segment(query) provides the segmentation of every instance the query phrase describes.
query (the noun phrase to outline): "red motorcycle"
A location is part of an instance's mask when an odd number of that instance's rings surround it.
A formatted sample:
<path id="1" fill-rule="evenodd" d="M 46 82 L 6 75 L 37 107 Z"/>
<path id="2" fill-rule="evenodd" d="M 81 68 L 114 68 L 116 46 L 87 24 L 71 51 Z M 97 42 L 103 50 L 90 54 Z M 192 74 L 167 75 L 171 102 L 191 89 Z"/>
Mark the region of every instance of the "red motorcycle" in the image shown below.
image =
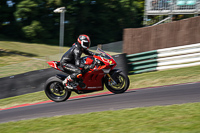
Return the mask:
<path id="1" fill-rule="evenodd" d="M 82 72 L 82 76 L 78 77 L 75 81 L 71 82 L 67 82 L 70 84 L 67 84 L 73 87 L 73 89 L 69 89 L 63 83 L 64 79 L 69 75 L 64 75 L 58 74 L 55 76 L 51 77 L 46 81 L 45 88 L 45 92 L 48 98 L 56 102 L 61 102 L 67 100 L 70 96 L 72 91 L 76 92 L 78 94 L 88 93 L 96 91 L 100 91 L 104 89 L 104 83 L 106 87 L 106 88 L 113 93 L 117 94 L 125 92 L 128 89 L 129 85 L 129 80 L 128 76 L 123 73 L 120 69 L 114 69 L 117 65 L 115 59 L 114 61 L 113 57 L 106 53 L 102 50 L 100 49 L 96 49 L 99 53 L 98 55 L 88 56 L 83 57 L 80 59 L 82 63 L 87 64 L 85 65 L 90 65 L 95 62 L 95 66 L 93 69 L 87 70 L 80 68 Z M 64 72 L 64 71 L 60 65 L 60 61 L 49 61 L 48 64 L 55 69 L 59 70 Z"/>

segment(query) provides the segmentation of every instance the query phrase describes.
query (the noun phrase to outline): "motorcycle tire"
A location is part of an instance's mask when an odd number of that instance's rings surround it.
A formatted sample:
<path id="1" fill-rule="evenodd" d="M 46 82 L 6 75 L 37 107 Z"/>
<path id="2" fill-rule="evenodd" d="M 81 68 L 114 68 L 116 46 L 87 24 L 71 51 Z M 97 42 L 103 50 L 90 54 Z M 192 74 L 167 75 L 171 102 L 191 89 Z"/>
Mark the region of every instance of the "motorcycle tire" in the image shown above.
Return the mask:
<path id="1" fill-rule="evenodd" d="M 64 89 L 64 86 L 61 79 L 60 79 L 55 76 L 50 78 L 46 81 L 45 88 L 45 93 L 48 98 L 55 102 L 60 102 L 65 101 L 70 97 L 71 93 L 71 91 Z"/>
<path id="2" fill-rule="evenodd" d="M 105 80 L 105 85 L 109 91 L 111 91 L 113 93 L 117 94 L 124 93 L 129 87 L 130 81 L 128 76 L 122 72 L 118 72 L 120 73 L 115 74 L 115 79 L 119 79 L 118 80 L 116 85 L 111 85 L 113 84 L 109 83 L 109 79 L 107 76 Z M 112 78 L 112 75 L 111 76 Z"/>

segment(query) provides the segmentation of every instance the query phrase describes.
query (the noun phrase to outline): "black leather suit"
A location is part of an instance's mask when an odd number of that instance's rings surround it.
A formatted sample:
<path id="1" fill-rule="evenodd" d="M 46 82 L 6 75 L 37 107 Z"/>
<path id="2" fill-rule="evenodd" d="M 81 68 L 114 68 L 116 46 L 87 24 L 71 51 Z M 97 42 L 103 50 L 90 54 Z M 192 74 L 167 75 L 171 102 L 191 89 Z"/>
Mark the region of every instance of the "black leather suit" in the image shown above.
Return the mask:
<path id="1" fill-rule="evenodd" d="M 61 67 L 64 69 L 66 73 L 70 74 L 70 75 L 73 80 L 76 79 L 77 75 L 81 74 L 81 70 L 78 68 L 87 68 L 90 66 L 81 63 L 80 60 L 80 58 L 82 54 L 83 53 L 87 55 L 94 55 L 94 53 L 86 49 L 84 49 L 80 46 L 78 42 L 76 43 L 74 43 L 72 47 L 63 55 L 60 61 Z"/>

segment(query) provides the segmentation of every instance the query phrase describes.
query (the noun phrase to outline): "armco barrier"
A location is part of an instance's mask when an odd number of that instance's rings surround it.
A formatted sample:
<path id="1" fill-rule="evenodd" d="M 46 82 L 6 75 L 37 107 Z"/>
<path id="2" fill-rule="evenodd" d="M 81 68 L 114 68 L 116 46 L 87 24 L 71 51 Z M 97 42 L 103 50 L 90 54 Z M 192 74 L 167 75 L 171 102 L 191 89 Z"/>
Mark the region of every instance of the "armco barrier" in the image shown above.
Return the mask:
<path id="1" fill-rule="evenodd" d="M 200 43 L 196 44 L 194 44 L 176 47 L 169 48 L 156 50 L 152 51 L 144 52 L 135 54 L 127 55 L 127 57 L 129 68 L 129 74 L 135 74 L 145 72 L 153 71 L 158 70 L 162 70 L 176 68 L 186 67 L 200 65 Z"/>
<path id="2" fill-rule="evenodd" d="M 127 55 L 128 64 L 129 70 L 129 74 L 135 74 L 139 73 L 152 71 L 156 70 L 157 62 L 157 51 L 155 50 L 153 51 L 149 51 L 135 54 Z"/>
<path id="3" fill-rule="evenodd" d="M 17 75 L 8 77 L 0 78 L 0 99 L 10 97 L 34 92 L 43 90 L 44 88 L 45 81 L 50 77 L 54 75 L 62 72 L 59 71 L 52 68 L 48 68 L 50 69 L 44 69 L 36 71 L 33 71 L 22 74 Z"/>

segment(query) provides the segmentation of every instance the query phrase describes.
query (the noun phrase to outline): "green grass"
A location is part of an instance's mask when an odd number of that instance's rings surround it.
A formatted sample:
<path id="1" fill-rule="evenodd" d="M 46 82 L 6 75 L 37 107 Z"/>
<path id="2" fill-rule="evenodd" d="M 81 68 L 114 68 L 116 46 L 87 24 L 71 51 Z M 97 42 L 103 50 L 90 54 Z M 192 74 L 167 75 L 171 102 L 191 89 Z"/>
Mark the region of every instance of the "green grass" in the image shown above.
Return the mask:
<path id="1" fill-rule="evenodd" d="M 72 115 L 59 116 L 46 118 L 41 118 L 29 120 L 20 121 L 16 122 L 12 122 L 0 124 L 0 129 L 1 133 L 47 133 L 51 132 L 64 133 L 121 133 L 200 133 L 200 127 L 199 125 L 200 121 L 200 112 L 199 114 L 200 107 L 200 103 L 190 103 L 188 104 L 175 105 L 165 106 L 158 106 L 138 108 L 118 110 L 119 111 L 112 111 L 96 112 L 84 114 Z"/>
<path id="2" fill-rule="evenodd" d="M 32 57 L 42 57 L 50 55 L 53 55 L 59 53 L 59 49 L 61 49 L 57 46 L 53 46 L 44 44 L 26 43 L 21 42 L 5 41 L 0 41 L 0 48 L 13 53 L 22 55 Z M 65 47 L 64 50 L 66 50 L 65 48 L 67 47 Z"/>
<path id="3" fill-rule="evenodd" d="M 0 41 L 0 78 L 3 77 L 14 75 L 27 72 L 30 71 L 43 69 L 48 68 L 46 61 L 53 60 L 59 60 L 61 55 L 60 52 L 60 47 L 58 46 L 54 46 L 42 44 L 28 43 L 19 42 L 9 41 Z M 64 47 L 63 50 L 63 52 L 68 50 L 70 48 L 68 47 Z"/>
<path id="4" fill-rule="evenodd" d="M 8 53 L 1 51 L 0 52 L 0 63 L 1 61 L 0 67 L 7 66 L 7 65 L 16 64 L 16 63 L 30 60 L 29 58 L 21 56 Z"/>
<path id="5" fill-rule="evenodd" d="M 162 71 L 158 71 L 146 73 L 134 75 L 135 76 L 130 76 L 130 80 L 132 81 L 131 87 L 129 88 L 140 88 L 147 87 L 158 86 L 174 84 L 184 83 L 193 82 L 199 82 L 200 80 L 200 66 L 194 66 L 192 67 L 188 67 L 184 68 L 174 69 Z"/>
<path id="6" fill-rule="evenodd" d="M 146 73 L 134 75 L 129 76 L 130 80 L 130 85 L 129 89 L 149 87 L 166 85 L 183 83 L 192 82 L 199 82 L 200 80 L 200 66 L 195 66 L 193 67 L 183 68 L 170 70 L 160 71 Z M 41 92 L 32 93 L 3 99 L 0 99 L 0 108 L 5 108 L 17 105 L 29 103 L 34 103 L 48 100 L 44 93 L 44 91 L 39 91 Z M 77 95 L 74 93 L 73 93 L 73 95 Z M 103 90 L 106 91 L 108 90 Z"/>

